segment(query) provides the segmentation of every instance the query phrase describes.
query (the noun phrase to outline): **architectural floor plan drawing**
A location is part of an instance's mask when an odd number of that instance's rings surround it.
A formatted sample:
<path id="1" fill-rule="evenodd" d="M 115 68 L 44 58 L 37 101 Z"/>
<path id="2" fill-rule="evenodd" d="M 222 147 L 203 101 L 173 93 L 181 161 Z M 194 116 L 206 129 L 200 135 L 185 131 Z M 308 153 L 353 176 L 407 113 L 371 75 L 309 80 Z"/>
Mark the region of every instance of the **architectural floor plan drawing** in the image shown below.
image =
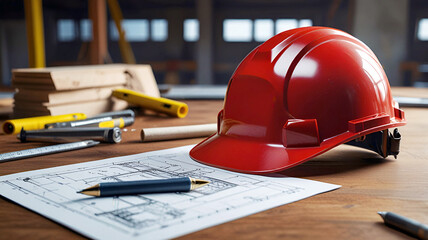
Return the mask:
<path id="1" fill-rule="evenodd" d="M 302 179 L 273 176 L 269 177 L 236 173 L 203 165 L 191 160 L 188 153 L 192 146 L 177 148 L 101 160 L 15 174 L 0 177 L 0 195 L 91 238 L 102 239 L 165 239 L 179 236 L 281 205 L 296 201 L 317 194 L 339 188 L 341 186 Z M 96 198 L 76 193 L 78 191 L 101 182 L 137 180 L 182 177 L 188 176 L 212 181 L 208 185 L 190 192 Z"/>

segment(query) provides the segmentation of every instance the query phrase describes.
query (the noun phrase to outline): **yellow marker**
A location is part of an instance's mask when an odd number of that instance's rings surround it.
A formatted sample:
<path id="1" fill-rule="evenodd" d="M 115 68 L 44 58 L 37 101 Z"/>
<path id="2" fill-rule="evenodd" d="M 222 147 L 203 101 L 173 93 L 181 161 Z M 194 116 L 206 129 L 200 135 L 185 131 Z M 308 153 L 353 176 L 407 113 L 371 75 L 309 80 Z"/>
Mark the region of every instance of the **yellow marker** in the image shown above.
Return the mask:
<path id="1" fill-rule="evenodd" d="M 23 127 L 25 131 L 26 130 L 36 130 L 45 128 L 45 124 L 60 122 L 73 121 L 79 120 L 86 119 L 86 115 L 82 113 L 72 113 L 74 114 L 69 114 L 53 116 L 46 116 L 27 118 L 8 120 L 3 123 L 2 128 L 5 134 L 16 134 L 20 132 Z"/>
<path id="2" fill-rule="evenodd" d="M 182 118 L 186 116 L 188 112 L 188 107 L 185 103 L 172 100 L 164 98 L 159 98 L 150 96 L 134 91 L 127 89 L 114 89 L 112 95 L 116 97 L 124 100 L 130 103 L 136 104 L 144 108 L 163 113 L 167 114 L 171 116 Z"/>
<path id="3" fill-rule="evenodd" d="M 134 118 L 132 117 L 126 117 L 122 118 L 116 118 L 108 121 L 100 122 L 98 125 L 99 128 L 110 128 L 117 127 L 122 128 L 126 126 L 132 125 L 134 121 Z"/>

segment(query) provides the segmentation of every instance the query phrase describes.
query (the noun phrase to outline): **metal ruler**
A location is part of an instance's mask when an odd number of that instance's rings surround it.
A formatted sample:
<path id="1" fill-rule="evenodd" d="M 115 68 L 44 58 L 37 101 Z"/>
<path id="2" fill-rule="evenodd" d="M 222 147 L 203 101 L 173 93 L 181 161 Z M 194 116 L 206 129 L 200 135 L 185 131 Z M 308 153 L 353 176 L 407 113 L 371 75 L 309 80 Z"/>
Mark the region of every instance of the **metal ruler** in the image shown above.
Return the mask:
<path id="1" fill-rule="evenodd" d="M 90 140 L 86 140 L 84 141 L 61 144 L 37 148 L 23 150 L 19 151 L 0 154 L 0 163 L 3 162 L 21 159 L 50 154 L 67 151 L 85 148 L 95 146 L 101 142 Z"/>

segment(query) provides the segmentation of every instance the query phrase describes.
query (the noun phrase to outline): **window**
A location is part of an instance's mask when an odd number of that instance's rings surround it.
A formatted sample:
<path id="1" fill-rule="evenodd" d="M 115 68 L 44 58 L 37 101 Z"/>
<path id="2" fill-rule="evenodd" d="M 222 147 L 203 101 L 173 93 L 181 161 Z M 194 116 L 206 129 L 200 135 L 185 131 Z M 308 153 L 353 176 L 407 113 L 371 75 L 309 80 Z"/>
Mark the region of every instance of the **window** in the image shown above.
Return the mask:
<path id="1" fill-rule="evenodd" d="M 305 27 L 312 26 L 313 24 L 311 19 L 302 19 L 300 20 L 299 21 L 299 27 Z"/>
<path id="2" fill-rule="evenodd" d="M 276 29 L 275 33 L 277 34 L 284 31 L 296 28 L 298 27 L 298 20 L 296 19 L 278 19 L 276 22 Z"/>
<path id="3" fill-rule="evenodd" d="M 248 42 L 252 40 L 252 20 L 248 19 L 225 19 L 223 22 L 223 39 L 228 42 Z"/>
<path id="4" fill-rule="evenodd" d="M 92 39 L 92 21 L 88 19 L 82 19 L 80 22 L 80 37 L 82 41 L 91 41 Z"/>
<path id="5" fill-rule="evenodd" d="M 254 40 L 260 42 L 266 41 L 267 40 L 273 36 L 274 30 L 274 25 L 273 20 L 269 19 L 257 19 L 255 20 L 254 21 Z"/>
<path id="6" fill-rule="evenodd" d="M 312 26 L 313 24 L 311 19 L 300 19 L 302 20 L 294 19 L 278 19 L 276 22 L 276 29 L 275 33 L 277 34 L 281 32 L 299 27 L 303 27 Z"/>
<path id="7" fill-rule="evenodd" d="M 57 36 L 59 41 L 63 42 L 67 42 L 72 41 L 76 39 L 75 22 L 71 19 L 59 19 L 57 23 Z"/>
<path id="8" fill-rule="evenodd" d="M 417 39 L 421 41 L 428 41 L 428 18 L 424 18 L 419 20 L 417 28 Z"/>
<path id="9" fill-rule="evenodd" d="M 199 40 L 199 21 L 196 19 L 185 19 L 183 23 L 183 36 L 184 40 L 190 42 L 194 42 Z"/>
<path id="10" fill-rule="evenodd" d="M 151 38 L 153 41 L 157 41 L 161 42 L 162 41 L 166 41 L 168 37 L 168 23 L 166 19 L 155 19 L 151 21 Z"/>
<path id="11" fill-rule="evenodd" d="M 275 21 L 272 19 L 257 19 L 253 20 L 247 19 L 225 19 L 223 23 L 223 39 L 227 42 L 248 42 L 253 41 L 262 42 L 267 40 L 275 34 L 291 29 L 301 27 L 312 26 L 312 19 L 279 19 Z"/>
<path id="12" fill-rule="evenodd" d="M 121 25 L 123 29 L 125 32 L 125 38 L 129 41 L 131 42 L 136 41 L 134 42 L 141 41 L 147 41 L 149 38 L 149 24 L 148 20 L 144 19 L 124 19 L 126 20 L 122 20 Z M 119 39 L 119 35 L 114 22 L 112 20 L 110 23 L 110 29 L 111 39 L 116 41 Z"/>

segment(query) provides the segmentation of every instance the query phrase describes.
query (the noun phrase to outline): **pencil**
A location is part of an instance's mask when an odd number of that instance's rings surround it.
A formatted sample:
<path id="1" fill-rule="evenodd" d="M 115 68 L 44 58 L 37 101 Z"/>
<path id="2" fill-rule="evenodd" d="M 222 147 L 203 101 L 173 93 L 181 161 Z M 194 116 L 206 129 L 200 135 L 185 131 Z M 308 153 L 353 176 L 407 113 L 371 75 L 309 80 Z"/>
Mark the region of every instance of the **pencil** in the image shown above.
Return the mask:
<path id="1" fill-rule="evenodd" d="M 131 195 L 132 194 L 157 193 L 178 192 L 187 192 L 201 187 L 209 183 L 209 181 L 187 177 L 181 178 L 148 180 L 134 181 L 114 182 L 110 182 L 100 183 L 88 188 L 82 190 L 77 192 L 85 195 L 101 197 L 106 196 Z"/>
<path id="2" fill-rule="evenodd" d="M 378 213 L 383 219 L 386 225 L 400 230 L 407 234 L 417 238 L 420 239 L 428 240 L 428 226 L 411 219 L 407 218 L 391 212 L 378 212 Z"/>

